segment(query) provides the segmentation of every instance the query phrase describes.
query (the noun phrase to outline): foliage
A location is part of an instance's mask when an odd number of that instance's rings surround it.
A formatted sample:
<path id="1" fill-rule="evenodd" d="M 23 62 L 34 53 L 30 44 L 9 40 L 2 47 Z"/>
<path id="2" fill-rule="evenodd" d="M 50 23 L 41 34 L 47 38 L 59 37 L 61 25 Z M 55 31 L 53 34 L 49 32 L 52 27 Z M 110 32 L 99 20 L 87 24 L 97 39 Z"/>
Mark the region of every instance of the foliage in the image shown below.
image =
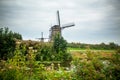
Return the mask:
<path id="1" fill-rule="evenodd" d="M 88 56 L 84 58 L 82 59 L 76 58 L 71 62 L 73 63 L 75 67 L 73 71 L 74 74 L 73 77 L 80 80 L 119 80 L 120 78 L 120 66 L 118 65 L 120 65 L 119 61 L 120 63 L 120 57 L 119 52 L 120 54 L 120 49 L 118 49 L 117 52 L 112 54 L 112 56 L 105 59 L 104 60 L 100 58 L 101 54 L 100 53 L 96 55 L 97 54 L 90 51 L 92 50 L 87 50 L 87 52 L 83 54 L 85 54 Z"/>
<path id="2" fill-rule="evenodd" d="M 40 43 L 38 47 L 37 48 L 37 53 L 35 59 L 38 61 L 50 61 L 54 60 L 52 57 L 53 53 L 52 55 L 52 48 L 51 44 L 47 43 L 46 44 L 44 43 Z"/>
<path id="3" fill-rule="evenodd" d="M 2 70 L 2 74 L 0 71 L 0 80 L 23 80 L 24 78 L 20 72 L 16 69 L 7 69 L 3 71 Z"/>
<path id="4" fill-rule="evenodd" d="M 14 54 L 11 54 L 14 52 L 15 48 L 15 39 L 14 41 L 15 37 L 17 39 L 22 39 L 22 36 L 18 33 L 13 32 L 11 31 L 7 28 L 0 28 L 0 58 L 3 59 L 11 58 Z"/>
<path id="5" fill-rule="evenodd" d="M 86 54 L 87 56 L 88 57 L 82 60 L 78 59 L 75 59 L 73 62 L 73 63 L 76 67 L 74 70 L 74 76 L 76 79 L 83 80 L 104 80 L 105 79 L 104 75 L 105 76 L 102 69 L 103 69 L 103 64 L 102 63 L 98 58 L 94 57 L 94 55 L 88 50 Z"/>
<path id="6" fill-rule="evenodd" d="M 120 62 L 120 56 L 119 54 L 120 50 L 119 50 L 110 58 L 106 60 L 101 60 L 100 55 L 100 53 L 99 52 L 96 56 L 96 53 L 91 52 L 91 50 L 89 49 L 84 53 L 81 53 L 85 55 L 88 56 L 82 59 L 76 58 L 75 57 L 71 64 L 71 67 L 68 67 L 68 69 L 65 69 L 62 65 L 64 64 L 62 63 L 58 64 L 58 69 L 55 69 L 56 65 L 52 63 L 52 64 L 47 66 L 42 63 L 39 62 L 35 60 L 36 55 L 34 51 L 34 47 L 29 47 L 27 50 L 27 54 L 22 54 L 21 45 L 18 44 L 18 46 L 16 46 L 16 48 L 14 52 L 15 56 L 11 59 L 9 59 L 6 61 L 1 60 L 0 63 L 0 80 L 63 80 L 61 79 L 66 80 L 119 80 L 120 76 L 120 69 L 119 64 L 120 66 L 119 60 Z M 45 48 L 44 46 L 43 48 Z"/>
<path id="7" fill-rule="evenodd" d="M 72 58 L 71 54 L 67 53 L 67 43 L 66 39 L 65 41 L 63 37 L 58 34 L 54 37 L 53 47 L 53 51 L 55 54 L 55 60 L 61 61 L 65 62 L 63 61 L 71 61 L 72 59 Z"/>
<path id="8" fill-rule="evenodd" d="M 109 65 L 105 71 L 106 77 L 107 79 L 112 80 L 119 80 L 120 78 L 120 48 L 115 52 L 117 53 L 113 54 L 113 57 L 108 61 L 110 62 Z"/>
<path id="9" fill-rule="evenodd" d="M 38 61 L 61 61 L 62 62 L 69 61 L 68 64 L 72 59 L 72 58 L 71 54 L 67 53 L 67 44 L 66 40 L 63 39 L 63 36 L 62 38 L 59 34 L 55 36 L 53 42 L 54 43 L 42 43 L 44 42 L 38 43 L 40 44 L 36 46 L 37 52 L 35 59 Z"/>
<path id="10" fill-rule="evenodd" d="M 18 45 L 15 51 L 14 50 L 15 56 L 11 59 L 6 60 L 8 61 L 2 61 L 1 59 L 0 66 L 0 80 L 43 80 L 48 79 L 48 80 L 52 79 L 50 80 L 54 79 L 52 80 L 57 79 L 69 79 L 71 75 L 69 72 L 63 71 L 65 70 L 57 71 L 53 69 L 55 68 L 51 69 L 51 67 L 48 71 L 47 68 L 42 64 L 37 63 L 37 61 L 35 61 L 35 55 L 33 51 L 33 48 L 31 47 L 30 46 L 28 52 L 24 57 L 24 54 L 21 54 L 20 45 Z M 59 69 L 60 70 L 60 66 Z"/>
<path id="11" fill-rule="evenodd" d="M 66 40 L 64 40 L 62 36 L 61 37 L 59 33 L 58 35 L 57 35 L 54 37 L 53 48 L 56 53 L 59 53 L 61 51 L 64 53 L 66 53 L 67 49 L 67 44 Z"/>

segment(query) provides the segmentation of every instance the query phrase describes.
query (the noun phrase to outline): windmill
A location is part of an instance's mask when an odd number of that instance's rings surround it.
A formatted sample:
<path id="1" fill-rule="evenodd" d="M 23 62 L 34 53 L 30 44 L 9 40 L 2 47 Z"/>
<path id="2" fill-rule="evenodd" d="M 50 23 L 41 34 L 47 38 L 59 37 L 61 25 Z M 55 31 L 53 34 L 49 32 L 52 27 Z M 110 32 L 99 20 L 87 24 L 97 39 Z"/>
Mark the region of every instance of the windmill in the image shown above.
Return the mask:
<path id="1" fill-rule="evenodd" d="M 43 32 L 41 32 L 41 38 L 35 38 L 41 41 L 39 42 L 44 42 L 45 39 L 50 39 L 48 38 L 44 38 L 43 36 Z"/>
<path id="2" fill-rule="evenodd" d="M 60 19 L 59 11 L 57 11 L 57 14 L 58 24 L 51 27 L 50 30 L 50 37 L 49 35 L 50 41 L 53 41 L 54 36 L 59 33 L 60 35 L 61 36 L 62 36 L 61 33 L 62 35 L 61 31 L 66 28 L 68 28 L 76 25 L 73 23 L 68 24 L 63 26 L 61 26 Z"/>

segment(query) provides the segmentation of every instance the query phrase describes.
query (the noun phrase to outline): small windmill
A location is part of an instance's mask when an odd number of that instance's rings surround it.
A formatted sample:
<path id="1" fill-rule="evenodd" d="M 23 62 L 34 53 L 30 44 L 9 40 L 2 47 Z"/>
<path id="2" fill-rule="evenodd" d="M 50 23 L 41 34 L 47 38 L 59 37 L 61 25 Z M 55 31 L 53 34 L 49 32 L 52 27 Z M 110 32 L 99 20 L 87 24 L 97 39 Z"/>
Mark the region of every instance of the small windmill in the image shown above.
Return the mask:
<path id="1" fill-rule="evenodd" d="M 41 38 L 35 38 L 41 41 L 39 42 L 44 42 L 45 39 L 50 39 L 48 38 L 44 38 L 43 36 L 43 32 L 41 32 Z"/>
<path id="2" fill-rule="evenodd" d="M 59 11 L 57 11 L 58 24 L 51 27 L 50 30 L 50 37 L 49 35 L 50 41 L 53 41 L 54 36 L 59 33 L 61 37 L 62 36 L 61 33 L 62 35 L 61 31 L 66 28 L 68 28 L 76 25 L 73 23 L 68 24 L 63 26 L 61 26 L 60 19 Z"/>

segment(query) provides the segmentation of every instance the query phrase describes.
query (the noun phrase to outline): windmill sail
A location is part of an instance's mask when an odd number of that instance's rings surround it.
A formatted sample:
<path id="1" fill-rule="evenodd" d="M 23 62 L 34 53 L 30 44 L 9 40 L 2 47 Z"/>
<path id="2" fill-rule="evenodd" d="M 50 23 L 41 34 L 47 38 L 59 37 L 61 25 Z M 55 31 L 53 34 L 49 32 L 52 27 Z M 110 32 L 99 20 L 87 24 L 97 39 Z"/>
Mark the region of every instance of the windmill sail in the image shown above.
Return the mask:
<path id="1" fill-rule="evenodd" d="M 60 18 L 59 11 L 57 11 L 57 13 L 58 25 L 61 26 L 60 23 Z"/>
<path id="2" fill-rule="evenodd" d="M 76 25 L 73 23 L 68 23 L 70 24 L 66 24 L 61 27 L 61 29 L 62 29 L 66 28 L 71 27 Z"/>

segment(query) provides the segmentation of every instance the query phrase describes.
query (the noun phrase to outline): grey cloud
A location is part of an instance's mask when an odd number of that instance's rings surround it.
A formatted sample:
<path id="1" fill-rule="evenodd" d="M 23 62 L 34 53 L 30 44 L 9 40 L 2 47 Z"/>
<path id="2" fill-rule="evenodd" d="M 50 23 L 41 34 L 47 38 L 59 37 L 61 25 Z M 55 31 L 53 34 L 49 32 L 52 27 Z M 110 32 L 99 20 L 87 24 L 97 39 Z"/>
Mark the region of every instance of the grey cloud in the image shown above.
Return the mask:
<path id="1" fill-rule="evenodd" d="M 76 24 L 76 26 L 75 27 L 63 30 L 63 36 L 69 41 L 84 41 L 88 43 L 100 42 L 116 41 L 116 42 L 120 44 L 120 40 L 118 37 L 120 31 L 119 30 L 120 25 L 119 21 L 120 19 L 120 15 L 117 13 L 120 13 L 120 11 L 119 0 L 65 0 L 67 1 L 61 0 L 36 0 L 1 0 L 0 3 L 0 26 L 6 26 L 6 25 L 13 30 L 22 33 L 22 34 L 25 39 L 29 38 L 33 39 L 35 37 L 39 37 L 42 31 L 43 33 L 44 31 L 45 37 L 48 37 L 49 33 L 49 29 L 51 26 L 52 25 L 57 24 L 56 17 L 56 10 L 60 10 L 61 23 L 64 24 L 66 24 L 70 22 L 75 22 Z M 98 36 L 99 34 L 99 38 Z"/>

